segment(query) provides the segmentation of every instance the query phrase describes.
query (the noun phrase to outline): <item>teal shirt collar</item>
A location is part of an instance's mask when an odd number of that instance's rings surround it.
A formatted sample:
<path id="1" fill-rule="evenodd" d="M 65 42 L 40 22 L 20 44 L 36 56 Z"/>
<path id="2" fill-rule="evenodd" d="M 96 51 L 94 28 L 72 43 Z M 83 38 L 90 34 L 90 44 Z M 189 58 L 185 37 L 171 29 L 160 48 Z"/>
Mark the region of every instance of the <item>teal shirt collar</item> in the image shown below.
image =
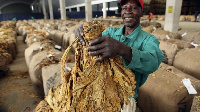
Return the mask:
<path id="1" fill-rule="evenodd" d="M 116 36 L 121 36 L 126 37 L 130 39 L 136 39 L 133 37 L 137 37 L 141 30 L 141 26 L 139 23 L 139 25 L 130 35 L 126 36 L 123 35 L 123 30 L 125 27 L 125 25 L 123 25 L 116 33 L 115 32 Z"/>

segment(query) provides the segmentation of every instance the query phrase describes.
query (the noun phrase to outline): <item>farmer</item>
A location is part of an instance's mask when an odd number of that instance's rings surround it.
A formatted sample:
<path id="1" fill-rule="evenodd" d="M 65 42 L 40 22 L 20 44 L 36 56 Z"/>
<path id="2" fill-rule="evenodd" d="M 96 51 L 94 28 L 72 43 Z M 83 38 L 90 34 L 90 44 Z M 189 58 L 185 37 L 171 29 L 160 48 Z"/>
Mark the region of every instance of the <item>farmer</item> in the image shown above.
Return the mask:
<path id="1" fill-rule="evenodd" d="M 149 17 L 149 21 L 150 23 L 153 17 L 153 13 L 151 12 L 150 11 L 149 15 L 148 19 Z"/>
<path id="2" fill-rule="evenodd" d="M 120 56 L 123 61 L 124 66 L 129 69 L 131 69 L 134 74 L 135 74 L 136 82 L 136 86 L 134 99 L 138 98 L 138 91 L 139 87 L 143 85 L 147 79 L 148 75 L 153 72 L 157 70 L 163 58 L 163 54 L 161 50 L 159 48 L 159 42 L 156 37 L 148 33 L 141 30 L 140 19 L 143 15 L 143 0 L 121 0 L 120 3 L 122 9 L 121 14 L 122 19 L 124 24 L 122 27 L 116 28 L 118 27 L 113 27 L 109 28 L 103 32 L 102 33 L 102 37 L 99 37 L 93 40 L 91 40 L 90 45 L 88 48 L 89 54 L 93 56 L 101 56 L 95 60 L 99 63 L 105 59 L 116 56 Z M 83 31 L 82 27 L 79 27 L 76 32 L 76 37 L 79 37 L 80 41 L 84 46 L 85 44 L 84 40 L 82 36 L 83 35 L 81 35 Z M 125 109 L 127 105 L 126 104 Z"/>

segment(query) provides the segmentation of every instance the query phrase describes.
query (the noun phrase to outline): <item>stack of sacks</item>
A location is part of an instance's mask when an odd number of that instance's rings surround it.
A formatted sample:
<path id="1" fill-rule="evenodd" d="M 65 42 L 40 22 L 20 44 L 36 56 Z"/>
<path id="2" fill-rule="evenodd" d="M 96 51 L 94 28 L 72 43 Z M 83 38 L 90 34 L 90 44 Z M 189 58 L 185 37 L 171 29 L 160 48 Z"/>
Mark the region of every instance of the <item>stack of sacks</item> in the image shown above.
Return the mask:
<path id="1" fill-rule="evenodd" d="M 32 82 L 36 88 L 36 90 L 41 97 L 45 96 L 44 95 L 43 81 L 42 74 L 42 70 L 43 66 L 48 66 L 52 64 L 56 64 L 59 63 L 61 57 L 63 53 L 55 49 L 47 49 L 49 50 L 45 49 L 47 50 L 43 50 L 39 52 L 32 56 L 32 58 L 30 62 L 29 69 L 29 74 Z"/>
<path id="2" fill-rule="evenodd" d="M 185 30 L 177 32 L 182 35 L 182 40 L 184 40 L 188 42 L 196 44 L 200 44 L 200 32 L 198 31 L 186 31 Z"/>
<path id="3" fill-rule="evenodd" d="M 172 66 L 167 65 L 163 63 L 160 66 L 160 68 L 149 76 L 146 82 L 139 90 L 138 105 L 141 110 L 145 112 L 184 112 L 189 112 L 191 108 L 194 96 L 196 96 L 199 94 L 200 90 L 199 84 L 200 82 L 199 80 L 189 75 L 184 73 L 176 68 Z M 188 94 L 188 92 L 184 85 L 183 86 L 182 79 L 189 78 L 191 82 L 191 83 L 196 90 L 198 94 Z"/>
<path id="4" fill-rule="evenodd" d="M 195 46 L 192 45 L 188 42 L 182 39 L 184 37 L 178 33 L 173 33 L 159 29 L 155 29 L 157 30 L 151 33 L 156 37 L 157 37 L 160 42 L 160 46 L 159 46 L 162 51 L 166 54 L 167 60 L 168 61 L 165 61 L 166 64 L 173 65 L 173 62 L 175 57 L 177 53 L 178 52 L 182 49 L 194 48 Z"/>
<path id="5" fill-rule="evenodd" d="M 16 22 L 14 21 L 3 21 L 2 23 L 1 21 L 0 34 L 0 73 L 4 74 L 5 73 L 9 70 L 8 64 L 12 62 L 12 60 L 16 58 L 17 52 L 17 45 L 16 40 L 17 32 L 15 30 L 15 26 Z"/>
<path id="6" fill-rule="evenodd" d="M 193 48 L 191 49 L 184 49 L 178 52 L 176 56 L 175 57 L 174 62 L 174 66 L 180 70 L 200 80 L 200 68 L 199 70 L 200 66 L 200 48 Z"/>

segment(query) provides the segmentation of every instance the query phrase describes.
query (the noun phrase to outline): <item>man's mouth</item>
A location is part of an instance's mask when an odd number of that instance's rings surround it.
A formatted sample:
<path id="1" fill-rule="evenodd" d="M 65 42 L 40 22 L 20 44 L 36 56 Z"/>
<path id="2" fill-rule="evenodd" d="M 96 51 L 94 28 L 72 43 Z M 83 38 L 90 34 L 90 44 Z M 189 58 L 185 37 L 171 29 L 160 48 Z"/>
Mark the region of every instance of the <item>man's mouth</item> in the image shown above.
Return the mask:
<path id="1" fill-rule="evenodd" d="M 134 18 L 131 17 L 124 17 L 124 20 L 130 20 Z"/>

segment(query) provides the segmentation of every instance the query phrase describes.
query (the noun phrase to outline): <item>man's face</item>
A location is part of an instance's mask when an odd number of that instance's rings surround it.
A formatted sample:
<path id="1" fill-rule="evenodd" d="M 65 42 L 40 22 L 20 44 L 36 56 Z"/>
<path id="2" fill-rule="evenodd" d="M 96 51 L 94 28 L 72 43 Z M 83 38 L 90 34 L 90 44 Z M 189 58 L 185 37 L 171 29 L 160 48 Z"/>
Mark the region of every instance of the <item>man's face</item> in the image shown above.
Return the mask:
<path id="1" fill-rule="evenodd" d="M 123 6 L 122 7 L 121 16 L 126 27 L 134 28 L 134 27 L 139 25 L 140 21 L 140 18 L 142 15 L 141 7 L 139 7 L 136 0 L 127 0 Z"/>

